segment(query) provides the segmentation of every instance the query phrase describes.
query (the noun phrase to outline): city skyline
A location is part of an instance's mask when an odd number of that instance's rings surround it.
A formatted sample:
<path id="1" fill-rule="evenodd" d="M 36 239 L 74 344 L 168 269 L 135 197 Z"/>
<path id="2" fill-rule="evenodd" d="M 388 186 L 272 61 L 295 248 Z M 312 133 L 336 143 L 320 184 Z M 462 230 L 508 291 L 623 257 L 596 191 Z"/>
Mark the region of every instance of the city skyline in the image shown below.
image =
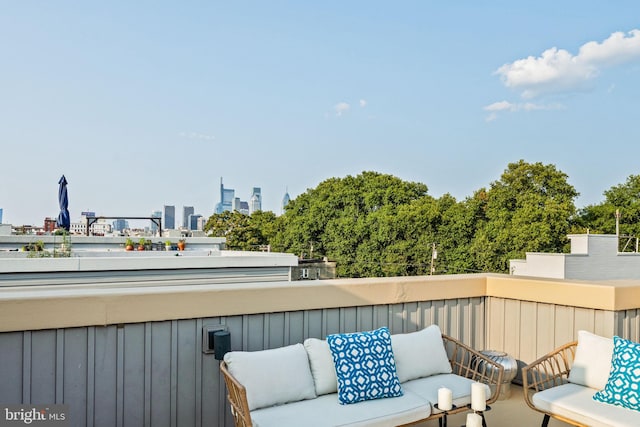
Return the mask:
<path id="1" fill-rule="evenodd" d="M 0 37 L 11 42 L 0 47 L 3 56 L 0 141 L 0 203 L 6 223 L 40 224 L 44 217 L 58 215 L 57 182 L 63 174 L 67 177 L 71 216 L 88 209 L 107 215 L 148 215 L 165 204 L 192 206 L 205 217 L 214 212 L 219 176 L 224 176 L 244 201 L 259 184 L 263 209 L 278 213 L 285 190 L 294 198 L 327 179 L 375 171 L 426 184 L 434 198 L 450 192 L 459 201 L 497 180 L 511 161 L 551 163 L 569 176 L 569 181 L 581 194 L 575 204 L 580 207 L 604 200 L 602 193 L 638 172 L 637 100 L 640 96 L 640 3 L 628 0 L 610 3 L 546 0 L 534 2 L 489 1 L 470 3 L 408 1 L 398 4 L 385 2 L 261 3 L 240 4 L 221 2 L 146 5 L 119 1 L 107 3 L 8 3 L 0 17 Z"/>
<path id="2" fill-rule="evenodd" d="M 196 225 L 197 219 L 203 217 L 203 215 L 195 211 L 194 206 L 182 206 L 182 215 L 180 218 L 180 227 L 177 227 L 179 218 L 176 214 L 176 205 L 163 205 L 163 210 L 153 210 L 149 216 L 162 218 L 164 222 L 163 229 L 166 224 L 166 220 L 163 211 L 170 210 L 170 220 L 169 224 L 173 223 L 173 229 L 183 228 L 181 229 L 197 230 Z M 249 212 L 244 212 L 249 214 L 256 210 L 261 210 L 261 187 L 252 187 L 252 191 L 248 202 L 243 203 L 250 205 Z M 83 218 L 87 216 L 102 216 L 107 214 L 98 212 L 85 210 L 76 215 L 71 212 L 72 221 L 77 222 L 84 223 Z M 130 227 L 122 225 L 130 223 L 123 218 L 112 221 L 114 230 L 119 230 Z M 11 225 L 25 225 L 40 226 L 40 222 L 28 223 L 19 222 Z M 143 224 L 147 224 L 146 220 L 133 220 L 131 224 L 136 224 L 137 227 Z M 157 230 L 155 223 L 151 223 L 149 226 L 152 232 Z M 2 217 L 3 209 L 0 207 L 0 224 L 3 224 Z M 221 191 L 229 191 L 236 192 L 232 189 L 226 189 L 221 185 Z M 41 221 L 44 223 L 46 219 L 50 219 L 50 217 L 44 216 Z M 205 218 L 207 218 L 215 212 L 213 212 Z M 233 210 L 232 206 L 229 210 Z"/>

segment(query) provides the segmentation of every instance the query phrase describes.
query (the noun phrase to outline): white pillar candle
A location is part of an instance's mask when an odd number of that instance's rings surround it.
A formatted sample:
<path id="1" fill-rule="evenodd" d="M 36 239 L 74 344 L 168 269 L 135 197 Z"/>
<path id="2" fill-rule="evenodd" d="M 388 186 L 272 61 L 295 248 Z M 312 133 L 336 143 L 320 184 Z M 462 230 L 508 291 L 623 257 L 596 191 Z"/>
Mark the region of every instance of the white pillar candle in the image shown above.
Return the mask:
<path id="1" fill-rule="evenodd" d="M 482 427 L 482 418 L 479 414 L 473 413 L 468 413 L 467 416 L 466 423 L 466 427 Z"/>
<path id="2" fill-rule="evenodd" d="M 471 406 L 472 410 L 477 411 L 486 411 L 486 389 L 484 384 L 477 382 L 471 384 Z"/>
<path id="3" fill-rule="evenodd" d="M 449 389 L 443 387 L 438 389 L 438 407 L 440 410 L 447 411 L 452 409 L 452 391 Z"/>

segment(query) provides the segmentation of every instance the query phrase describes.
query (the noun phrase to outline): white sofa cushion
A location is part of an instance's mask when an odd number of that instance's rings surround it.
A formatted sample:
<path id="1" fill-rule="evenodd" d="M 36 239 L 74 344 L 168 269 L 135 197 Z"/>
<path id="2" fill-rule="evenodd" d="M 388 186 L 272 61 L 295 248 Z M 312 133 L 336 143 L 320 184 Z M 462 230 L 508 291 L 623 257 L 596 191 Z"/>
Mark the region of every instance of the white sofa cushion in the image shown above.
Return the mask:
<path id="1" fill-rule="evenodd" d="M 568 378 L 570 382 L 599 390 L 604 389 L 607 383 L 611 369 L 611 363 L 614 344 L 612 339 L 596 335 L 587 331 L 581 330 L 578 333 L 578 343 L 572 367 Z"/>
<path id="2" fill-rule="evenodd" d="M 315 391 L 318 396 L 330 393 L 337 393 L 337 378 L 332 353 L 326 340 L 322 340 L 315 338 L 309 338 L 304 341 L 304 346 L 308 355 L 311 371 L 315 385 Z"/>
<path id="3" fill-rule="evenodd" d="M 598 402 L 592 399 L 597 390 L 577 384 L 569 383 L 539 392 L 533 395 L 532 400 L 535 407 L 547 412 L 553 413 L 592 427 L 636 427 L 640 426 L 640 412 Z"/>
<path id="4" fill-rule="evenodd" d="M 413 333 L 401 334 L 396 334 L 391 337 L 393 351 L 396 364 L 396 369 L 399 380 L 402 383 L 413 379 L 431 376 L 431 375 L 452 373 L 452 369 L 444 347 L 441 330 L 437 325 L 432 325 L 422 330 Z"/>
<path id="5" fill-rule="evenodd" d="M 313 378 L 311 374 L 307 353 L 302 343 L 269 350 L 250 352 L 236 351 L 225 354 L 224 359 L 230 373 L 246 388 L 248 405 L 250 410 L 306 399 L 312 399 L 316 397 Z"/>
<path id="6" fill-rule="evenodd" d="M 298 427 L 302 426 L 307 427 L 347 426 L 352 427 L 384 427 L 407 424 L 426 418 L 432 413 L 430 403 L 412 393 L 406 393 L 400 397 L 372 400 L 346 405 L 339 405 L 336 394 L 329 394 L 317 397 L 316 399 L 301 401 L 284 405 L 260 409 L 251 412 L 252 421 L 255 427 Z"/>
<path id="7" fill-rule="evenodd" d="M 471 386 L 475 381 L 453 374 L 441 374 L 428 377 L 416 379 L 403 383 L 403 389 L 407 392 L 413 393 L 429 401 L 434 405 L 438 402 L 438 389 L 444 387 L 452 390 L 453 400 L 453 404 L 459 407 L 464 406 L 471 403 Z M 487 399 L 492 394 L 489 386 L 485 384 Z"/>

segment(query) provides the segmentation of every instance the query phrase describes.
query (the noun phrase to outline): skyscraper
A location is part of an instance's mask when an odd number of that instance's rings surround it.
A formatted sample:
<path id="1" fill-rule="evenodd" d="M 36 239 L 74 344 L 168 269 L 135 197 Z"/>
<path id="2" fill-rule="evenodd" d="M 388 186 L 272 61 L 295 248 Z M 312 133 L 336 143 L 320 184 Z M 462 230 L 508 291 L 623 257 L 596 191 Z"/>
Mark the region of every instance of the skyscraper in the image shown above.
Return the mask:
<path id="1" fill-rule="evenodd" d="M 0 224 L 2 224 L 3 210 L 4 209 L 0 208 Z"/>
<path id="2" fill-rule="evenodd" d="M 153 211 L 151 215 L 151 217 L 158 218 L 162 218 L 162 211 Z M 151 221 L 151 226 L 150 228 L 152 233 L 156 233 L 158 231 L 158 227 L 156 223 L 152 222 Z"/>
<path id="3" fill-rule="evenodd" d="M 285 194 L 282 200 L 281 213 L 284 213 L 286 207 L 290 201 L 290 197 L 288 193 L 288 190 L 286 190 Z"/>
<path id="4" fill-rule="evenodd" d="M 245 215 L 249 215 L 250 213 L 249 203 L 245 201 L 242 201 L 240 198 L 236 197 L 235 199 L 234 197 L 233 209 L 231 210 L 239 212 Z"/>
<path id="5" fill-rule="evenodd" d="M 203 217 L 199 217 L 197 220 L 197 225 L 196 229 L 201 231 L 204 230 L 204 226 L 205 226 L 207 222 L 207 218 Z"/>
<path id="6" fill-rule="evenodd" d="M 235 197 L 235 189 L 225 189 L 223 184 L 223 180 L 221 176 L 220 183 L 220 202 L 216 205 L 215 212 L 219 214 L 225 211 L 233 211 L 233 205 Z"/>
<path id="7" fill-rule="evenodd" d="M 164 205 L 163 210 L 163 225 L 165 229 L 175 229 L 175 206 L 173 205 Z"/>
<path id="8" fill-rule="evenodd" d="M 194 214 L 194 207 L 192 206 L 183 206 L 183 219 L 182 224 L 183 228 L 188 229 L 190 229 L 189 220 L 189 216 L 193 214 Z"/>
<path id="9" fill-rule="evenodd" d="M 251 214 L 256 211 L 262 210 L 261 199 L 261 188 L 259 187 L 253 187 L 252 195 L 249 202 L 249 213 Z"/>
<path id="10" fill-rule="evenodd" d="M 190 230 L 201 230 L 198 226 L 199 222 L 198 220 L 203 217 L 201 216 L 203 215 L 195 214 L 190 214 L 188 217 L 188 225 L 187 229 Z M 201 220 L 199 224 L 202 224 Z"/>
<path id="11" fill-rule="evenodd" d="M 112 224 L 114 230 L 118 231 L 122 231 L 128 228 L 129 228 L 128 222 L 124 219 L 116 219 Z"/>

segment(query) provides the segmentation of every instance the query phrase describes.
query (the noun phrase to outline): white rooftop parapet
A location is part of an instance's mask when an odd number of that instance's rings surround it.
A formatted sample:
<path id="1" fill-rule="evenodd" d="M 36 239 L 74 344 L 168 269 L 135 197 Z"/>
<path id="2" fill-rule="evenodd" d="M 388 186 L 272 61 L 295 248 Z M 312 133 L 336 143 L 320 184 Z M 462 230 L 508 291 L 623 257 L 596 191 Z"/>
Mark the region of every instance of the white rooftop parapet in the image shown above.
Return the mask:
<path id="1" fill-rule="evenodd" d="M 571 253 L 566 254 L 558 253 L 526 253 L 526 260 L 510 260 L 510 273 L 514 275 L 563 279 L 600 280 L 640 279 L 640 254 L 636 252 L 618 252 L 618 236 L 609 234 L 577 234 L 568 236 L 571 242 Z"/>
<path id="2" fill-rule="evenodd" d="M 274 267 L 290 268 L 297 265 L 298 259 L 294 254 L 272 253 L 266 254 L 254 252 L 213 251 L 177 252 L 143 252 L 100 254 L 103 256 L 77 256 L 66 258 L 0 258 L 0 273 L 62 272 L 67 271 L 108 271 L 141 270 L 194 269 L 229 268 L 251 268 Z"/>

